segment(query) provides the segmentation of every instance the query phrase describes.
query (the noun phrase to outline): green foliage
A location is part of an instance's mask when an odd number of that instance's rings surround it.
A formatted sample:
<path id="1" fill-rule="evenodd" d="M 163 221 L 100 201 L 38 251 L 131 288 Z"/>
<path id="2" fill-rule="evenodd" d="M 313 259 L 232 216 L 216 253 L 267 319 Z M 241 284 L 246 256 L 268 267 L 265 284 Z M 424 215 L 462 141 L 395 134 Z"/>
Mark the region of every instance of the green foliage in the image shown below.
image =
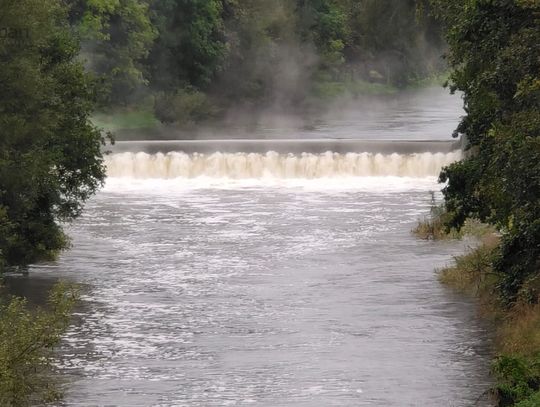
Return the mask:
<path id="1" fill-rule="evenodd" d="M 0 40 L 0 82 L 2 86 L 0 99 L 0 266 L 19 265 L 53 257 L 67 242 L 57 221 L 75 218 L 80 212 L 83 204 L 101 184 L 105 173 L 101 155 L 101 147 L 105 140 L 101 132 L 89 122 L 88 117 L 94 106 L 95 87 L 80 63 L 76 62 L 78 47 L 70 34 L 65 12 L 60 1 L 23 0 L 18 2 L 0 0 L 3 19 L 15 28 L 29 31 L 29 39 L 23 44 Z"/>
<path id="2" fill-rule="evenodd" d="M 438 73 L 444 66 L 441 56 L 442 44 L 438 27 L 430 15 L 429 6 L 420 0 L 354 0 L 187 0 L 70 0 L 70 22 L 83 40 L 83 56 L 90 68 L 101 76 L 104 107 L 131 106 L 150 95 L 171 94 L 188 88 L 205 93 L 214 105 L 219 105 L 222 110 L 232 105 L 257 106 L 279 105 L 285 109 L 310 105 L 314 98 L 349 90 L 351 84 L 358 84 L 353 93 L 374 93 L 373 86 L 402 87 Z M 329 76 L 329 81 L 319 82 L 320 76 Z"/>
<path id="3" fill-rule="evenodd" d="M 420 221 L 412 231 L 415 236 L 421 239 L 428 240 L 457 239 L 467 235 L 474 236 L 480 239 L 491 230 L 487 228 L 481 228 L 482 224 L 475 219 L 467 219 L 464 226 L 461 231 L 458 230 L 450 225 L 451 215 L 444 204 L 437 204 L 434 192 L 431 190 L 431 204 L 429 216 Z"/>
<path id="4" fill-rule="evenodd" d="M 308 0 L 306 1 L 301 1 L 298 9 L 300 21 L 298 25 L 304 38 L 309 38 L 314 44 L 318 51 L 320 58 L 320 68 L 331 72 L 335 77 L 339 72 L 339 68 L 346 62 L 344 53 L 345 45 L 350 35 L 346 9 L 340 6 L 336 1 L 330 0 Z"/>
<path id="5" fill-rule="evenodd" d="M 442 170 L 441 181 L 449 181 L 444 193 L 450 217 L 449 225 L 459 227 L 470 216 L 498 226 L 504 233 L 500 257 L 495 263 L 495 270 L 503 276 L 500 287 L 505 302 L 509 305 L 526 296 L 532 302 L 538 302 L 539 293 L 536 289 L 526 293 L 520 292 L 528 281 L 538 275 L 540 259 L 540 138 L 540 4 L 536 1 L 482 0 L 478 1 L 455 0 L 451 2 L 434 2 L 447 27 L 447 37 L 450 48 L 449 61 L 453 69 L 450 79 L 450 89 L 464 92 L 466 114 L 457 131 L 465 134 L 469 143 L 469 157 Z"/>
<path id="6" fill-rule="evenodd" d="M 274 103 L 286 105 L 299 102 L 304 96 L 305 88 L 315 63 L 311 44 L 302 47 L 298 38 L 297 27 L 297 16 L 294 2 L 289 0 L 279 0 L 272 2 L 261 0 L 240 0 L 233 2 L 227 2 L 227 12 L 224 18 L 228 52 L 223 68 L 212 87 L 212 93 L 224 102 L 225 106 L 231 104 L 241 104 L 252 105 Z"/>
<path id="7" fill-rule="evenodd" d="M 404 86 L 444 70 L 445 64 L 441 57 L 443 46 L 440 35 L 438 24 L 431 15 L 431 11 L 429 5 L 422 1 L 384 0 L 342 0 L 340 2 L 347 15 L 349 34 L 345 47 L 345 54 L 348 61 L 354 62 L 357 71 L 359 67 L 364 76 L 372 71 L 372 79 L 378 77 L 386 83 L 398 86 Z"/>
<path id="8" fill-rule="evenodd" d="M 540 406 L 540 391 L 537 391 L 526 399 L 521 401 L 516 404 L 515 403 L 515 407 L 536 407 Z"/>
<path id="9" fill-rule="evenodd" d="M 216 74 L 221 68 L 226 51 L 222 15 L 223 9 L 221 1 L 215 0 L 154 0 L 151 9 L 153 15 L 152 22 L 157 28 L 159 35 L 154 43 L 146 63 L 151 74 L 152 87 L 162 91 L 191 86 L 201 89 L 206 87 L 214 78 Z"/>
<path id="10" fill-rule="evenodd" d="M 76 289 L 59 283 L 50 293 L 47 310 L 39 309 L 30 311 L 25 299 L 15 298 L 6 303 L 0 303 L 0 405 L 7 407 L 22 407 L 55 400 L 61 396 L 51 381 L 50 372 L 51 368 L 50 364 L 53 348 L 59 341 L 61 336 L 69 324 L 70 314 L 77 297 Z"/>
<path id="11" fill-rule="evenodd" d="M 477 296 L 488 305 L 496 305 L 497 297 L 493 295 L 495 290 L 496 285 L 499 280 L 499 276 L 493 271 L 493 260 L 498 252 L 498 239 L 492 235 L 486 235 L 482 240 L 480 245 L 467 253 L 463 255 L 455 257 L 455 265 L 442 269 L 439 274 L 440 281 L 449 286 L 460 291 L 468 293 Z"/>
<path id="12" fill-rule="evenodd" d="M 540 378 L 540 358 L 530 359 L 518 356 L 500 356 L 495 361 L 492 369 L 498 380 L 498 384 L 496 389 L 500 407 L 513 406 L 538 406 L 538 404 L 534 404 L 535 400 L 539 400 Z"/>
<path id="13" fill-rule="evenodd" d="M 418 238 L 428 240 L 438 240 L 455 237 L 452 230 L 449 230 L 446 221 L 448 214 L 443 206 L 433 204 L 430 210 L 430 215 L 421 221 L 419 221 L 417 225 L 412 231 Z"/>
<path id="14" fill-rule="evenodd" d="M 109 131 L 115 131 L 125 129 L 129 130 L 134 129 L 147 129 L 156 127 L 159 123 L 154 114 L 150 109 L 144 109 L 140 109 L 116 110 L 111 113 L 95 113 L 92 117 L 92 121 L 97 127 L 106 129 Z"/>
<path id="15" fill-rule="evenodd" d="M 86 60 L 87 64 L 95 73 L 102 75 L 104 91 L 102 96 L 107 103 L 120 104 L 126 104 L 138 87 L 147 83 L 148 79 L 144 74 L 142 62 L 147 56 L 157 33 L 148 16 L 149 12 L 147 2 L 143 0 L 75 0 L 71 6 L 70 20 L 83 41 L 83 50 L 82 57 Z"/>
<path id="16" fill-rule="evenodd" d="M 463 91 L 466 113 L 456 132 L 465 134 L 469 143 L 467 158 L 444 169 L 439 179 L 448 183 L 443 192 L 449 213 L 448 226 L 460 227 L 471 216 L 494 225 L 502 232 L 501 244 L 489 266 L 496 278 L 492 283 L 490 299 L 503 305 L 498 330 L 499 349 L 503 352 L 494 363 L 493 370 L 497 378 L 498 406 L 540 406 L 540 142 L 540 2 L 536 0 L 456 0 L 452 1 L 432 0 L 436 12 L 444 22 L 450 50 L 448 59 L 453 70 L 449 81 L 451 89 Z M 465 281 L 464 287 L 470 285 L 471 281 Z M 458 264 L 455 269 L 467 268 Z M 451 278 L 458 274 L 449 272 Z"/>
<path id="17" fill-rule="evenodd" d="M 370 82 L 362 80 L 333 80 L 331 75 L 325 72 L 321 72 L 314 76 L 311 85 L 307 90 L 306 103 L 319 104 L 328 102 L 339 98 L 347 97 L 353 99 L 365 95 L 379 95 L 396 93 L 398 89 L 390 85 L 379 83 Z"/>
<path id="18" fill-rule="evenodd" d="M 173 94 L 164 94 L 160 95 L 156 98 L 154 110 L 156 117 L 163 123 L 170 123 L 187 124 L 209 118 L 215 115 L 215 109 L 209 102 L 205 94 L 201 92 L 192 90 L 180 90 Z"/>

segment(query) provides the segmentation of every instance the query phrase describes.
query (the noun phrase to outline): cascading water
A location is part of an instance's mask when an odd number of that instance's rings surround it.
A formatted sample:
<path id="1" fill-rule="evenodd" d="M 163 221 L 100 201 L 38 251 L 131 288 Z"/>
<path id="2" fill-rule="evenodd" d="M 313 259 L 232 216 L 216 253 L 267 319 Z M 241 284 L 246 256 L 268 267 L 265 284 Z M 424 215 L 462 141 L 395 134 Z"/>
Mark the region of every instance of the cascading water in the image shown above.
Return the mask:
<path id="1" fill-rule="evenodd" d="M 392 154 L 352 153 L 341 154 L 328 152 L 320 154 L 303 153 L 299 155 L 270 152 L 265 154 L 251 153 L 238 153 L 188 154 L 177 152 L 151 154 L 143 153 L 120 153 L 109 156 L 106 160 L 109 178 L 125 177 L 143 179 L 152 178 L 159 178 L 163 179 L 208 177 L 217 178 L 246 179 L 271 178 L 286 179 L 308 179 L 332 177 L 359 177 L 388 176 L 421 178 L 437 176 L 441 168 L 459 159 L 462 154 L 458 151 L 449 153 Z"/>

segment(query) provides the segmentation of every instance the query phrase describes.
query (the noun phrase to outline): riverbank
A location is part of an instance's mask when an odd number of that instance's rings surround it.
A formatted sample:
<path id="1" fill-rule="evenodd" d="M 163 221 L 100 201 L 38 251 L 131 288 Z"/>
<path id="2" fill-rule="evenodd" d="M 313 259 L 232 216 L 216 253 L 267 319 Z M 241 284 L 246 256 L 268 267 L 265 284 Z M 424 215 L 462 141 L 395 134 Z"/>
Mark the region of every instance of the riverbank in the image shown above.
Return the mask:
<path id="1" fill-rule="evenodd" d="M 484 236 L 480 245 L 468 253 L 458 257 L 454 266 L 441 270 L 439 275 L 441 283 L 478 298 L 481 313 L 493 321 L 496 328 L 496 337 L 495 346 L 496 356 L 492 364 L 492 373 L 497 381 L 493 393 L 500 407 L 512 406 L 527 407 L 540 406 L 540 306 L 523 301 L 518 302 L 510 307 L 504 306 L 497 292 L 501 279 L 493 270 L 493 264 L 498 254 L 500 239 L 494 234 Z"/>
<path id="2" fill-rule="evenodd" d="M 437 213 L 429 219 L 420 223 L 413 232 L 418 236 L 425 239 L 440 239 L 461 237 L 469 231 L 478 238 L 478 245 L 462 255 L 456 257 L 454 265 L 439 270 L 438 275 L 441 283 L 455 290 L 476 298 L 480 314 L 491 321 L 495 328 L 495 356 L 491 365 L 491 372 L 497 383 L 490 392 L 498 407 L 536 407 L 540 405 L 540 305 L 524 298 L 509 306 L 501 297 L 499 289 L 503 278 L 495 272 L 494 265 L 500 255 L 501 235 L 491 228 L 476 222 L 468 222 L 479 226 L 467 229 L 467 221 L 459 236 L 454 230 L 449 234 L 441 229 L 444 222 L 439 219 L 445 215 Z"/>
<path id="3" fill-rule="evenodd" d="M 373 98 L 384 100 L 398 94 L 436 87 L 440 88 L 448 77 L 448 73 L 441 73 L 415 81 L 402 88 L 390 84 L 357 80 L 336 80 L 326 77 L 314 83 L 302 103 L 293 109 L 287 108 L 281 109 L 275 106 L 254 106 L 244 102 L 235 107 L 220 108 L 209 100 L 213 114 L 202 120 L 188 120 L 184 122 L 164 124 L 158 118 L 159 114 L 154 107 L 155 101 L 153 97 L 148 97 L 143 103 L 130 106 L 112 108 L 106 111 L 95 111 L 91 121 L 98 127 L 114 133 L 118 140 L 127 139 L 132 140 L 162 138 L 164 134 L 193 132 L 197 133 L 206 128 L 242 127 L 253 128 L 259 125 L 267 126 L 270 121 L 272 126 L 279 122 L 294 123 L 300 128 L 311 129 L 316 119 L 334 109 L 339 110 L 351 105 L 361 103 L 366 99 L 373 101 Z"/>

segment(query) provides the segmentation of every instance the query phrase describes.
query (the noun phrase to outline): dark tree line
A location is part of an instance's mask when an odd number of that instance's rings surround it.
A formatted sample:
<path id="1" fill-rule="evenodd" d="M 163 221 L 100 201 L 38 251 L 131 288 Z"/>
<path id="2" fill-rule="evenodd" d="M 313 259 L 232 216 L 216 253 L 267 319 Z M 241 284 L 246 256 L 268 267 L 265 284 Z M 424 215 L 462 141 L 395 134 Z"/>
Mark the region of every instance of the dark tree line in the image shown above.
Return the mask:
<path id="1" fill-rule="evenodd" d="M 492 367 L 497 379 L 496 392 L 499 406 L 531 407 L 540 405 L 540 360 L 538 315 L 540 303 L 540 1 L 536 0 L 432 0 L 446 27 L 445 31 L 449 46 L 449 62 L 453 70 L 450 81 L 451 89 L 463 92 L 466 114 L 456 132 L 466 136 L 468 143 L 468 158 L 444 168 L 440 180 L 449 182 L 444 191 L 447 212 L 445 219 L 448 227 L 461 227 L 467 218 L 475 218 L 496 225 L 501 234 L 501 244 L 492 255 L 490 279 L 494 279 L 494 287 L 490 295 L 491 302 L 498 305 L 504 318 L 502 324 L 509 324 L 514 332 L 506 332 L 505 340 L 514 335 L 528 335 L 520 340 L 528 344 L 525 349 L 506 344 L 511 351 L 498 356 Z"/>
<path id="2" fill-rule="evenodd" d="M 440 71 L 445 66 L 441 56 L 442 43 L 437 24 L 430 15 L 428 2 L 409 0 L 176 0 L 71 0 L 70 23 L 83 42 L 83 56 L 92 70 L 101 76 L 107 90 L 104 94 L 103 106 L 130 105 L 149 97 L 158 102 L 156 112 L 163 121 L 182 121 L 182 115 L 195 115 L 195 119 L 211 115 L 232 104 L 298 106 L 326 83 L 349 81 L 371 81 L 399 87 Z"/>

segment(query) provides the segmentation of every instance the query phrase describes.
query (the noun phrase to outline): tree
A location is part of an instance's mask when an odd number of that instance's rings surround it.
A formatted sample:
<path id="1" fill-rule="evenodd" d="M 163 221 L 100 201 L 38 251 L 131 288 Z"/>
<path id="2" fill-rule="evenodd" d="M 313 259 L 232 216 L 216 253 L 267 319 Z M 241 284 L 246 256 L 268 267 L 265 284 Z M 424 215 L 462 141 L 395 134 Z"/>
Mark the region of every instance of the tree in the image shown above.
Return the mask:
<path id="1" fill-rule="evenodd" d="M 153 24 L 157 27 L 159 35 L 153 46 L 146 62 L 150 73 L 153 87 L 161 91 L 189 87 L 194 87 L 201 90 L 207 87 L 221 68 L 226 51 L 222 15 L 222 2 L 217 0 L 155 0 L 152 5 Z"/>
<path id="2" fill-rule="evenodd" d="M 68 243 L 58 222 L 72 219 L 79 215 L 83 204 L 102 183 L 105 175 L 101 149 L 105 141 L 104 135 L 88 121 L 94 106 L 96 86 L 77 59 L 79 47 L 71 35 L 67 20 L 66 10 L 60 0 L 47 1 L 33 0 L 0 0 L 1 13 L 0 22 L 15 35 L 0 40 L 0 82 L 2 90 L 0 94 L 0 268 L 12 265 L 23 265 L 52 257 Z"/>
<path id="3" fill-rule="evenodd" d="M 336 1 L 328 0 L 300 0 L 297 7 L 300 14 L 300 21 L 304 23 L 300 25 L 301 34 L 304 41 L 312 41 L 315 45 L 320 56 L 320 67 L 336 74 L 341 66 L 345 61 L 344 51 L 345 45 L 349 41 L 350 32 L 347 17 L 347 10 L 339 5 Z"/>
<path id="4" fill-rule="evenodd" d="M 509 306 L 521 301 L 537 303 L 540 297 L 540 100 L 540 3 L 536 0 L 456 0 L 451 2 L 433 1 L 445 24 L 450 51 L 448 58 L 453 70 L 450 81 L 452 91 L 463 91 L 466 115 L 456 131 L 465 135 L 469 144 L 469 157 L 444 169 L 440 180 L 449 183 L 444 190 L 446 205 L 449 212 L 449 226 L 461 226 L 467 217 L 475 217 L 497 225 L 504 232 L 501 250 L 495 269 L 501 276 L 500 290 L 503 299 Z"/>
<path id="5" fill-rule="evenodd" d="M 219 98 L 234 103 L 240 103 L 248 106 L 275 105 L 286 107 L 298 104 L 303 98 L 312 73 L 318 62 L 315 48 L 312 41 L 299 35 L 299 15 L 294 1 L 282 0 L 271 2 L 260 0 L 225 1 L 225 13 L 224 17 L 228 51 L 227 57 L 222 71 L 215 82 L 210 88 L 211 92 Z"/>
<path id="6" fill-rule="evenodd" d="M 104 83 L 107 87 L 104 98 L 106 103 L 119 104 L 126 104 L 137 89 L 148 84 L 148 78 L 144 71 L 143 60 L 147 57 L 157 33 L 149 18 L 149 6 L 145 0 L 72 0 L 70 11 L 70 21 L 82 40 L 83 46 L 82 58 L 86 61 L 87 67 L 104 78 Z"/>
<path id="7" fill-rule="evenodd" d="M 421 0 L 341 0 L 342 6 L 348 10 L 347 21 L 350 27 L 350 36 L 345 45 L 344 53 L 349 61 L 365 65 L 368 70 L 374 70 L 384 77 L 387 83 L 399 86 L 405 86 L 414 80 L 423 78 L 444 69 L 444 64 L 440 56 L 443 48 L 440 32 L 430 14 L 426 4 Z"/>
<path id="8" fill-rule="evenodd" d="M 26 301 L 20 298 L 13 298 L 5 302 L 0 300 L 0 405 L 7 407 L 20 407 L 40 404 L 57 400 L 61 396 L 50 376 L 50 368 L 53 347 L 59 342 L 62 334 L 68 326 L 72 309 L 77 299 L 77 291 L 63 284 L 58 284 L 51 290 L 48 300 L 48 310 L 38 309 L 30 310 Z"/>

